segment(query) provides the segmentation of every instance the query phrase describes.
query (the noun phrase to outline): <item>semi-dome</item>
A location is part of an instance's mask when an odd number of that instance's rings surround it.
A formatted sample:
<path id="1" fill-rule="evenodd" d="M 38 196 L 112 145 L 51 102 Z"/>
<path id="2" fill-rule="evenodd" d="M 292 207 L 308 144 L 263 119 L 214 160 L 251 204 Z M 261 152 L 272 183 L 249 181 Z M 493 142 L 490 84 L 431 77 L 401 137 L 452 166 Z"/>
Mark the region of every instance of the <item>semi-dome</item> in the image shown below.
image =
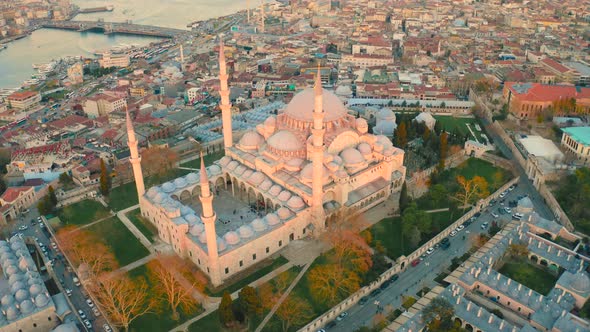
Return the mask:
<path id="1" fill-rule="evenodd" d="M 263 191 L 267 191 L 272 187 L 273 183 L 271 180 L 267 179 L 260 184 L 258 188 Z"/>
<path id="2" fill-rule="evenodd" d="M 204 229 L 204 225 L 200 223 L 197 223 L 192 226 L 191 227 L 189 231 L 191 235 L 195 236 L 199 236 L 203 234 Z"/>
<path id="3" fill-rule="evenodd" d="M 240 238 L 238 234 L 237 233 L 233 231 L 228 231 L 223 237 L 223 238 L 227 244 L 232 245 L 238 244 L 240 242 Z"/>
<path id="4" fill-rule="evenodd" d="M 266 221 L 268 225 L 272 226 L 280 223 L 280 218 L 274 213 L 268 213 L 264 218 Z"/>
<path id="5" fill-rule="evenodd" d="M 238 144 L 239 144 L 241 148 L 248 150 L 255 150 L 259 148 L 264 142 L 264 138 L 261 135 L 254 131 L 248 131 L 243 135 Z"/>
<path id="6" fill-rule="evenodd" d="M 261 232 L 267 229 L 267 224 L 263 219 L 257 218 L 252 221 L 250 225 L 256 232 Z"/>
<path id="7" fill-rule="evenodd" d="M 35 296 L 43 292 L 43 287 L 39 284 L 34 284 L 30 286 L 29 291 L 32 296 Z"/>
<path id="8" fill-rule="evenodd" d="M 308 163 L 302 170 L 300 173 L 301 178 L 302 182 L 306 183 L 310 183 L 312 182 L 313 174 L 313 163 Z M 327 167 L 323 166 L 322 179 L 324 184 L 325 184 L 330 181 L 329 180 L 330 171 Z"/>
<path id="9" fill-rule="evenodd" d="M 580 272 L 581 273 L 576 273 L 573 277 L 572 283 L 571 284 L 572 290 L 573 290 L 579 293 L 585 293 L 590 291 L 590 280 L 588 276 L 584 273 Z"/>
<path id="10" fill-rule="evenodd" d="M 244 226 L 239 227 L 237 231 L 238 234 L 241 238 L 246 239 L 251 237 L 254 235 L 254 231 L 253 230 L 250 226 L 246 225 L 242 225 Z"/>
<path id="11" fill-rule="evenodd" d="M 295 95 L 291 101 L 287 106 L 284 112 L 288 117 L 298 120 L 308 122 L 313 122 L 313 116 L 315 97 L 314 89 L 308 88 Z M 324 122 L 329 122 L 337 120 L 346 116 L 347 115 L 347 111 L 343 103 L 336 95 L 329 91 L 324 90 L 322 98 L 323 102 Z"/>
<path id="12" fill-rule="evenodd" d="M 27 300 L 22 301 L 19 306 L 22 313 L 25 314 L 31 313 L 35 308 L 35 307 L 31 300 L 29 299 L 25 299 Z"/>
<path id="13" fill-rule="evenodd" d="M 35 299 L 35 303 L 37 307 L 41 308 L 45 306 L 49 303 L 49 299 L 47 295 L 45 294 L 39 294 L 33 299 Z"/>
<path id="14" fill-rule="evenodd" d="M 272 135 L 268 140 L 268 146 L 275 150 L 290 152 L 302 150 L 304 148 L 303 144 L 295 134 L 290 131 L 286 130 L 281 130 Z"/>
<path id="15" fill-rule="evenodd" d="M 174 184 L 171 182 L 167 182 L 162 185 L 162 189 L 165 193 L 169 193 L 173 192 L 176 188 Z"/>
<path id="16" fill-rule="evenodd" d="M 287 202 L 291 197 L 292 196 L 290 192 L 286 190 L 284 190 L 278 195 L 278 199 L 283 202 Z"/>
<path id="17" fill-rule="evenodd" d="M 366 155 L 371 154 L 372 150 L 369 144 L 364 142 L 362 143 L 360 143 L 357 148 L 362 155 Z"/>
<path id="18" fill-rule="evenodd" d="M 188 185 L 187 180 L 182 177 L 181 177 L 174 180 L 174 184 L 176 187 L 177 188 L 182 188 Z"/>
<path id="19" fill-rule="evenodd" d="M 287 203 L 287 206 L 292 209 L 297 211 L 303 209 L 304 205 L 304 203 L 300 196 L 294 196 L 292 197 L 291 197 Z"/>
<path id="20" fill-rule="evenodd" d="M 193 173 L 189 173 L 186 177 L 187 182 L 191 184 L 197 183 L 199 181 L 199 177 L 196 173 L 192 172 Z"/>
<path id="21" fill-rule="evenodd" d="M 348 148 L 344 150 L 343 150 L 340 155 L 342 158 L 344 162 L 345 166 L 349 166 L 357 165 L 366 161 L 362 154 L 361 155 L 360 151 L 354 148 Z"/>
<path id="22" fill-rule="evenodd" d="M 286 220 L 291 217 L 292 214 L 290 210 L 284 207 L 282 207 L 277 210 L 277 214 L 281 220 Z"/>

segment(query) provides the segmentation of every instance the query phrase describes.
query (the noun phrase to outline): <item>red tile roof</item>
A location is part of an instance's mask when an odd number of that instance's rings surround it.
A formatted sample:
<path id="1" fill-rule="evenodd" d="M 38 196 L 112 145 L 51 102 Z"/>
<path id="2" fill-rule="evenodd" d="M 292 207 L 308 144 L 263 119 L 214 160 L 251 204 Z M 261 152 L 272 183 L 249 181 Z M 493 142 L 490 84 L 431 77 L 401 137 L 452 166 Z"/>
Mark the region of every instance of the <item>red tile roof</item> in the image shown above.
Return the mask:
<path id="1" fill-rule="evenodd" d="M 1 197 L 5 202 L 10 203 L 14 202 L 19 196 L 21 192 L 22 193 L 28 191 L 32 188 L 34 188 L 29 186 L 30 187 L 11 187 L 7 188 L 3 195 Z"/>
<path id="2" fill-rule="evenodd" d="M 585 98 L 590 98 L 590 88 L 579 87 L 567 85 L 548 85 L 537 83 L 524 83 L 524 84 L 513 82 L 506 82 L 505 86 L 511 90 L 514 95 L 518 96 L 521 101 L 537 101 L 541 102 L 548 101 L 553 101 L 566 98 L 574 98 L 578 99 Z"/>

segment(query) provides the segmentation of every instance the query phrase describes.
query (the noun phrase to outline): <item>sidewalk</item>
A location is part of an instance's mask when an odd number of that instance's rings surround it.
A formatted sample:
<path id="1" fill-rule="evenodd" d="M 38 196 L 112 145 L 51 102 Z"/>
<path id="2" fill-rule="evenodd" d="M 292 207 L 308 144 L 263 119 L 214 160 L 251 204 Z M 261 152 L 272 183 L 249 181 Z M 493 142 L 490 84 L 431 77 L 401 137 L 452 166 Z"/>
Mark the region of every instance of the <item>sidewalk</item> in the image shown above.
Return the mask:
<path id="1" fill-rule="evenodd" d="M 139 208 L 139 204 L 138 204 L 117 212 L 117 216 L 121 221 L 138 240 L 151 252 L 149 253 L 154 253 L 154 248 L 152 244 L 149 240 L 129 219 L 126 215 L 126 213 L 132 210 Z"/>

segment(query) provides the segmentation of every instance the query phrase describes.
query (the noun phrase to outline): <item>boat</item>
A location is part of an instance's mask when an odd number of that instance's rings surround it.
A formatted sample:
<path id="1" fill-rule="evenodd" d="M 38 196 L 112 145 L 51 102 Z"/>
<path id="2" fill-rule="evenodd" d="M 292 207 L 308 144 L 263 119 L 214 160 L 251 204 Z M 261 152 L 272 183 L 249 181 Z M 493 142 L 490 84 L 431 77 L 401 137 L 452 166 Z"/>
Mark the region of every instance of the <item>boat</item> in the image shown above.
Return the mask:
<path id="1" fill-rule="evenodd" d="M 0 44 L 0 51 L 1 51 L 7 48 L 7 45 L 3 44 Z"/>

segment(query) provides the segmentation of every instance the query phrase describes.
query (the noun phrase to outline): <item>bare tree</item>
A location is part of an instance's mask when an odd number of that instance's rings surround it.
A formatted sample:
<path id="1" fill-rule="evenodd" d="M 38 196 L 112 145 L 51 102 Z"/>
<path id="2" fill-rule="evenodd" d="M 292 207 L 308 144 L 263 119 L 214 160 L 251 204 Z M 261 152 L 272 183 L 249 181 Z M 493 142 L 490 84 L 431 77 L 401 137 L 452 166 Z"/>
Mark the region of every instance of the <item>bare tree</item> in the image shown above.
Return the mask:
<path id="1" fill-rule="evenodd" d="M 88 231 L 83 229 L 79 229 L 73 226 L 65 226 L 58 231 L 56 236 L 61 249 L 64 253 L 76 266 L 85 265 L 88 267 L 90 273 L 95 276 L 105 272 L 113 271 L 117 268 L 118 263 L 114 255 L 108 246 L 100 239 L 96 236 Z"/>

